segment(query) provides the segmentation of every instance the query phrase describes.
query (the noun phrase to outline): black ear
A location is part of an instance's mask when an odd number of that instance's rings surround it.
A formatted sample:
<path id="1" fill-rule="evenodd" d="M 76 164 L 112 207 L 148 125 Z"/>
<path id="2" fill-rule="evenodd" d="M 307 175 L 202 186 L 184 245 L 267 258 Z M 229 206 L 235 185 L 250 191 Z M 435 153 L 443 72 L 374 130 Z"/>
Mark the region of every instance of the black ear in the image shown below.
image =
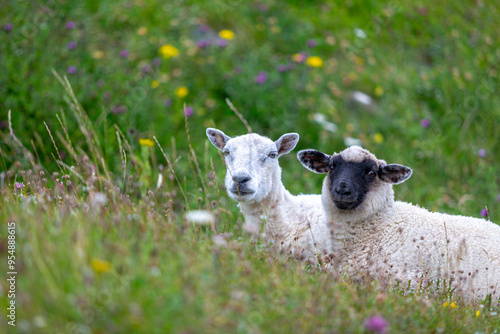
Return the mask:
<path id="1" fill-rule="evenodd" d="M 282 135 L 275 143 L 278 150 L 278 155 L 280 156 L 288 153 L 294 149 L 299 140 L 299 135 L 296 133 L 289 133 Z"/>
<path id="2" fill-rule="evenodd" d="M 388 183 L 394 184 L 398 184 L 402 183 L 408 179 L 412 174 L 412 169 L 408 167 L 402 165 L 396 164 L 390 164 L 388 165 L 381 165 L 379 168 L 378 175 L 380 179 Z"/>
<path id="3" fill-rule="evenodd" d="M 318 151 L 310 149 L 311 150 L 303 150 L 298 152 L 297 157 L 302 164 L 305 168 L 311 171 L 319 174 L 328 173 L 330 170 L 330 166 L 331 156 Z"/>
<path id="4" fill-rule="evenodd" d="M 206 133 L 208 138 L 212 144 L 220 150 L 222 151 L 224 148 L 226 144 L 231 138 L 223 133 L 223 132 L 217 129 L 211 128 L 207 128 Z"/>

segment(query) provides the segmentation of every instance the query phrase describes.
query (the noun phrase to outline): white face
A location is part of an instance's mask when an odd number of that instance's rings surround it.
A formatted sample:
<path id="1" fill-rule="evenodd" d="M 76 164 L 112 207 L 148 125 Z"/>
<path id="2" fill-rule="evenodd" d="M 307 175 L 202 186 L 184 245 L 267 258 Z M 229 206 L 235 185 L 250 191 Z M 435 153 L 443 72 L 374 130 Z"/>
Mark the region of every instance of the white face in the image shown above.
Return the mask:
<path id="1" fill-rule="evenodd" d="M 226 135 L 220 130 L 209 128 L 207 131 L 207 135 L 212 144 L 224 153 L 227 170 L 225 183 L 229 196 L 233 199 L 240 202 L 257 202 L 261 201 L 268 196 L 274 185 L 273 182 L 280 182 L 281 178 L 281 170 L 278 163 L 279 156 L 290 152 L 296 145 L 299 139 L 298 134 L 294 133 L 285 134 L 274 142 L 268 138 L 255 134 L 249 134 L 233 138 Z"/>
<path id="2" fill-rule="evenodd" d="M 251 201 L 260 201 L 266 197 L 272 188 L 273 176 L 281 171 L 278 164 L 278 150 L 275 143 L 269 139 L 255 134 L 250 134 L 230 139 L 226 144 L 223 150 L 227 169 L 225 183 L 229 196 L 233 199 L 240 202 Z"/>

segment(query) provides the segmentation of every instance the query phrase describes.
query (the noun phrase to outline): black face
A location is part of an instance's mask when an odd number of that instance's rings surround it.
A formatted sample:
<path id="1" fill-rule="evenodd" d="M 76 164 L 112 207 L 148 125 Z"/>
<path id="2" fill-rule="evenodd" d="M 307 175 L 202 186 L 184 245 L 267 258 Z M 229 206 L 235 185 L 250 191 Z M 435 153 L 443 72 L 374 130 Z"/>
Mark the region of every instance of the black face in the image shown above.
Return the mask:
<path id="1" fill-rule="evenodd" d="M 376 180 L 378 169 L 377 164 L 372 160 L 366 159 L 359 163 L 346 161 L 339 155 L 334 155 L 330 161 L 330 166 L 331 170 L 328 175 L 329 186 L 331 197 L 336 207 L 342 210 L 350 210 L 354 209 L 363 202 L 370 188 L 370 185 Z"/>

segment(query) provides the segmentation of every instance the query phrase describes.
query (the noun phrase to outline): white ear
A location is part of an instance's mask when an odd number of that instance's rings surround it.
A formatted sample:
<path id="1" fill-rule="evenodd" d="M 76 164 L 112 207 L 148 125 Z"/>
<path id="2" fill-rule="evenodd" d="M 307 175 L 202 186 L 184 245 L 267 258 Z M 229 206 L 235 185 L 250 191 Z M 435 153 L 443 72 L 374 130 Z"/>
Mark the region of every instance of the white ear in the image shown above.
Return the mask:
<path id="1" fill-rule="evenodd" d="M 220 150 L 222 151 L 224 148 L 226 144 L 231 138 L 218 129 L 211 128 L 207 128 L 206 133 L 208 138 L 212 144 Z"/>
<path id="2" fill-rule="evenodd" d="M 296 133 L 289 133 L 282 135 L 275 143 L 278 150 L 278 156 L 280 156 L 288 153 L 294 149 L 297 144 L 299 140 L 299 135 Z"/>

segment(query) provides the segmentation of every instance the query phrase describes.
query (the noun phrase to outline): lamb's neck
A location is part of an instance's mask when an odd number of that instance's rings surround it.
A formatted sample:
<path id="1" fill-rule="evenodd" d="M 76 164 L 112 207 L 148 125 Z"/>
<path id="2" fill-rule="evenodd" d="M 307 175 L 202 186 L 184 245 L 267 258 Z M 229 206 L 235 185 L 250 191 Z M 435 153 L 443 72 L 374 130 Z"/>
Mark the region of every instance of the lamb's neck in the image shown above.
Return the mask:
<path id="1" fill-rule="evenodd" d="M 271 237 L 286 234 L 290 226 L 288 217 L 291 213 L 289 210 L 289 206 L 287 206 L 287 210 L 285 210 L 286 203 L 292 201 L 293 197 L 286 188 L 285 188 L 280 179 L 280 182 L 274 184 L 274 186 L 270 193 L 263 200 L 256 202 L 243 202 L 239 204 L 245 217 L 246 223 L 252 226 L 260 226 L 261 222 L 265 224 L 264 229 L 265 233 Z"/>

